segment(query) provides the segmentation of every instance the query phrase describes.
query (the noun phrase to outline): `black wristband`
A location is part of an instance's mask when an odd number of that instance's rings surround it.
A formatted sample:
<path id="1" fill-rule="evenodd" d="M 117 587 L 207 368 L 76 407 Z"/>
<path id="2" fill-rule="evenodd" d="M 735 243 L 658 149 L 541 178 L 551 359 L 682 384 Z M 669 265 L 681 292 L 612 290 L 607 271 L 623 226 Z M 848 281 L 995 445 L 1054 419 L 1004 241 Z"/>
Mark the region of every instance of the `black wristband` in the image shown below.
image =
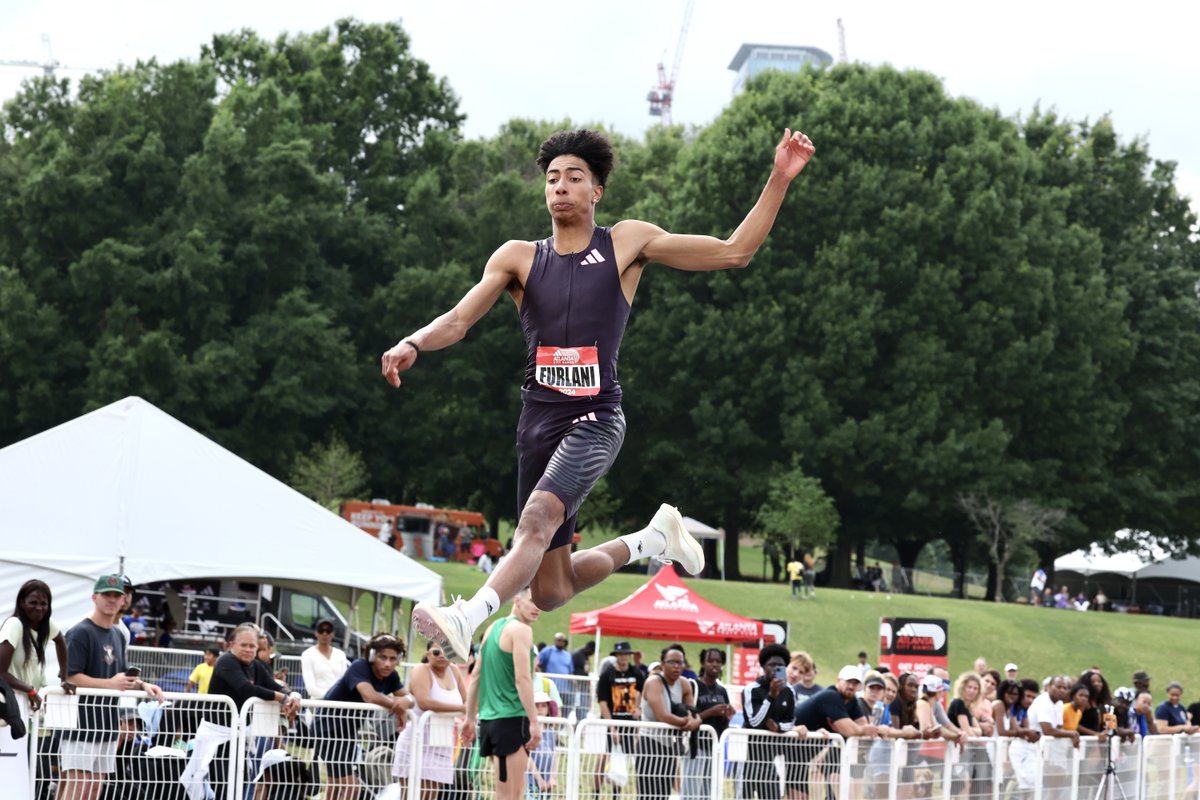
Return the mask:
<path id="1" fill-rule="evenodd" d="M 413 348 L 419 355 L 421 351 L 414 341 L 407 337 L 401 340 L 401 344 L 407 344 Z"/>

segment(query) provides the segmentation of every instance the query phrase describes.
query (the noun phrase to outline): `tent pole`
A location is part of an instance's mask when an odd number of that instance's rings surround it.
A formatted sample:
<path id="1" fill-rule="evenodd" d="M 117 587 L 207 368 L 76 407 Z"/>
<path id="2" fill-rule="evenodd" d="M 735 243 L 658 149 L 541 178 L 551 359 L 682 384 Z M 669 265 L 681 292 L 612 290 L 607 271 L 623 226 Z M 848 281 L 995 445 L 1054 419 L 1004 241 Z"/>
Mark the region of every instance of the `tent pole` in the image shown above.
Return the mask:
<path id="1" fill-rule="evenodd" d="M 357 626 L 357 588 L 351 587 L 350 605 L 348 611 L 348 621 L 345 642 L 343 646 L 346 651 L 351 650 L 352 632 Z"/>
<path id="2" fill-rule="evenodd" d="M 596 653 L 593 655 L 591 677 L 598 677 L 598 666 L 601 662 L 602 658 L 601 640 L 602 636 L 601 628 L 597 625 L 596 632 Z"/>
<path id="3" fill-rule="evenodd" d="M 724 676 L 727 682 L 731 682 L 733 673 L 732 650 L 731 642 L 726 642 L 726 668 Z"/>

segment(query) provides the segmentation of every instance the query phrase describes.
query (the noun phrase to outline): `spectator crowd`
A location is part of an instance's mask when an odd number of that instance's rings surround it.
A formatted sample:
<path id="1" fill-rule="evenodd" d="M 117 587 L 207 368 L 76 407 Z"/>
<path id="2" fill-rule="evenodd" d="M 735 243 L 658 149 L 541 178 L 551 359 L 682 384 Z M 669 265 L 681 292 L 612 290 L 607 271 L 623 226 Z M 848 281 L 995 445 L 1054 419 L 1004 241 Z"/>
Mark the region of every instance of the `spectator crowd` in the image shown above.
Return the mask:
<path id="1" fill-rule="evenodd" d="M 1001 673 L 979 657 L 971 670 L 953 679 L 943 667 L 921 674 L 872 667 L 864 651 L 824 686 L 812 656 L 771 643 L 758 651 L 759 678 L 742 687 L 722 684 L 727 658 L 720 648 L 701 649 L 694 669 L 682 644 L 670 644 L 650 664 L 627 642 L 617 642 L 598 664 L 594 641 L 572 650 L 565 634 L 533 647 L 533 703 L 539 717 L 562 718 L 567 726 L 589 716 L 620 722 L 657 722 L 655 727 L 613 726 L 584 785 L 598 796 L 635 776 L 639 798 L 708 797 L 712 775 L 713 743 L 730 727 L 755 731 L 737 778 L 741 797 L 779 798 L 781 781 L 790 800 L 798 800 L 813 775 L 832 782 L 841 769 L 851 769 L 870 797 L 887 797 L 892 741 L 912 740 L 901 778 L 914 786 L 944 763 L 948 747 L 958 750 L 951 793 L 963 797 L 990 785 L 998 768 L 1011 775 L 1020 791 L 1032 792 L 1037 779 L 1038 741 L 1049 738 L 1079 748 L 1081 737 L 1106 735 L 1129 743 L 1146 736 L 1200 733 L 1200 701 L 1184 706 L 1184 686 L 1172 680 L 1154 697 L 1151 675 L 1139 670 L 1126 681 L 1113 681 L 1096 665 L 1076 673 L 1031 677 L 1010 661 Z M 422 752 L 415 753 L 414 724 L 430 714 L 429 726 L 466 713 L 476 654 L 463 666 L 451 664 L 441 647 L 432 643 L 402 681 L 406 644 L 392 634 L 376 634 L 355 658 L 333 645 L 334 623 L 324 619 L 316 625 L 316 642 L 301 654 L 302 687 L 309 698 L 329 703 L 301 709 L 302 693 L 290 687 L 286 668 L 275 668 L 274 641 L 250 621 L 232 628 L 222 646 L 206 650 L 188 676 L 185 692 L 229 697 L 239 711 L 253 698 L 280 704 L 281 728 L 255 737 L 246 759 L 247 800 L 256 800 L 254 784 L 269 779 L 273 756 L 287 744 L 307 744 L 324 769 L 328 800 L 358 800 L 361 796 L 359 721 L 338 704 L 368 704 L 386 712 L 384 771 L 402 788 L 417 777 L 414 765 L 420 762 L 419 793 L 428 800 L 462 789 L 481 759 L 477 749 L 459 744 L 454 736 L 423 736 Z M 78 688 L 144 691 L 150 704 L 163 702 L 163 692 L 129 664 L 128 647 L 139 640 L 138 615 L 129 615 L 133 584 L 123 575 L 104 575 L 95 581 L 92 613 L 64 630 L 52 616 L 52 593 L 45 583 L 31 579 L 20 588 L 12 615 L 0 627 L 0 686 L 14 699 L 16 724 L 0 730 L 0 736 L 17 738 L 21 722 L 42 705 L 48 647 L 57 650 L 60 686 L 69 694 Z M 81 698 L 79 731 L 64 731 L 58 744 L 56 800 L 121 800 L 140 797 L 128 761 L 149 748 L 145 714 L 129 712 L 109 696 Z M 560 779 L 558 728 L 547 726 L 530 750 L 522 787 L 531 796 L 554 793 Z M 829 734 L 862 740 L 857 763 L 841 765 L 839 748 L 829 747 Z M 978 741 L 989 736 L 1011 739 L 1001 765 Z M 223 779 L 220 747 L 209 771 L 214 786 Z M 1051 766 L 1042 781 L 1055 779 Z"/>

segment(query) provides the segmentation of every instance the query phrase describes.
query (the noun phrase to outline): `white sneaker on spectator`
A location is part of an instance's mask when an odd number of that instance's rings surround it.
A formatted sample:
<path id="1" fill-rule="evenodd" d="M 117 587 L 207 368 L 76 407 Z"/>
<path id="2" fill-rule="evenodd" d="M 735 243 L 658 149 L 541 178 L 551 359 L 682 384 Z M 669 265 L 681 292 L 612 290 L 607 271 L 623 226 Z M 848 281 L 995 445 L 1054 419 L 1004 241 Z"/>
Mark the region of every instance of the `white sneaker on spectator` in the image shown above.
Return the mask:
<path id="1" fill-rule="evenodd" d="M 473 630 L 462 607 L 464 601 L 460 598 L 450 606 L 440 607 L 430 603 L 422 602 L 417 604 L 413 611 L 412 622 L 414 629 L 428 640 L 441 644 L 444 648 L 449 659 L 461 663 L 465 663 L 469 655 Z"/>
<path id="2" fill-rule="evenodd" d="M 706 563 L 703 548 L 686 529 L 682 517 L 676 508 L 664 503 L 652 519 L 650 526 L 662 533 L 667 541 L 664 552 L 655 558 L 666 564 L 676 562 L 690 575 L 696 575 L 703 571 Z"/>

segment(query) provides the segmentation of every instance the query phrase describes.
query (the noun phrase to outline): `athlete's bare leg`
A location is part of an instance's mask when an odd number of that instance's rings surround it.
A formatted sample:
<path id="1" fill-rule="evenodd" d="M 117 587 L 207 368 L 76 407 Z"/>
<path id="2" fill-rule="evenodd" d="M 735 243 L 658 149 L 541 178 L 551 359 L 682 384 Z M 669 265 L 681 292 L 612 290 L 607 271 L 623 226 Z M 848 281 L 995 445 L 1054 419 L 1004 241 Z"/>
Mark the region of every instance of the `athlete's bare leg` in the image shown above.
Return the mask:
<path id="1" fill-rule="evenodd" d="M 427 603 L 418 604 L 413 613 L 413 625 L 423 636 L 443 643 L 452 659 L 461 662 L 467 659 L 473 634 L 477 627 L 526 586 L 530 586 L 534 603 L 543 610 L 558 608 L 582 591 L 598 583 L 632 560 L 653 556 L 680 562 L 692 574 L 698 573 L 704 565 L 703 550 L 687 532 L 677 509 L 664 504 L 646 529 L 573 554 L 567 546 L 546 550 L 565 518 L 565 508 L 561 500 L 551 492 L 535 490 L 531 494 L 522 512 L 514 537 L 514 547 L 501 561 L 482 587 L 470 600 L 460 601 L 449 607 L 440 607 Z"/>
<path id="2" fill-rule="evenodd" d="M 538 572 L 553 536 L 565 519 L 565 507 L 559 498 L 552 493 L 536 489 L 531 494 L 523 510 L 514 535 L 513 548 L 503 557 L 484 585 L 495 591 L 501 604 L 507 602 L 520 590 L 531 583 Z M 535 587 L 533 600 L 541 609 L 548 610 L 557 606 L 546 606 L 538 597 L 538 591 Z M 628 559 L 628 550 L 621 544 L 620 548 Z"/>

